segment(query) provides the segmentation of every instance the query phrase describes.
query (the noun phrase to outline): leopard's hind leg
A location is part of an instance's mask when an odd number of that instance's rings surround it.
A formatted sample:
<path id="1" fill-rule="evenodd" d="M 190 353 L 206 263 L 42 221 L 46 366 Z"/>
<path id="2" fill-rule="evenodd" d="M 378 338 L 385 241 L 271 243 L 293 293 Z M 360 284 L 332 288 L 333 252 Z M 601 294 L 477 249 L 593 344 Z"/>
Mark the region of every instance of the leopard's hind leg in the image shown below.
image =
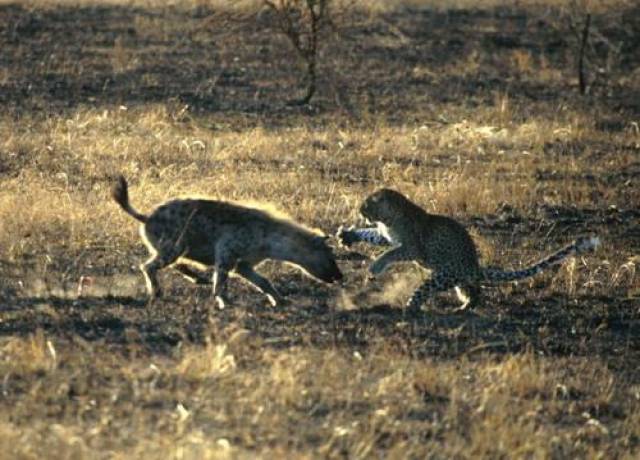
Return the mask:
<path id="1" fill-rule="evenodd" d="M 437 293 L 445 291 L 450 289 L 457 285 L 457 280 L 449 274 L 444 272 L 434 272 L 429 280 L 426 281 L 416 289 L 409 300 L 406 305 L 406 309 L 413 312 L 419 311 L 422 306 L 429 298 L 434 297 Z"/>

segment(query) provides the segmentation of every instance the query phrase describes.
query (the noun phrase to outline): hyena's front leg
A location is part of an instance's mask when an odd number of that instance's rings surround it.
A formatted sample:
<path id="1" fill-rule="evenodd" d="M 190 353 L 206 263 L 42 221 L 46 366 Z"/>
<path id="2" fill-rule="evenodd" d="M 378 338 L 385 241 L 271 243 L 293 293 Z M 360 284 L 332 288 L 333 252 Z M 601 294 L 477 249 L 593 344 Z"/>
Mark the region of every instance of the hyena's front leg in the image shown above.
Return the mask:
<path id="1" fill-rule="evenodd" d="M 254 285 L 261 291 L 266 294 L 272 306 L 282 305 L 285 301 L 284 297 L 276 290 L 270 281 L 255 271 L 249 263 L 245 262 L 240 262 L 236 267 L 235 271 L 241 276 Z"/>
<path id="2" fill-rule="evenodd" d="M 236 261 L 227 249 L 223 245 L 219 245 L 216 249 L 216 255 L 215 270 L 212 279 L 212 292 L 219 309 L 224 309 L 225 305 L 227 302 L 226 290 L 229 271 L 236 265 Z"/>
<path id="3" fill-rule="evenodd" d="M 380 256 L 370 265 L 369 270 L 372 275 L 378 275 L 382 273 L 393 263 L 403 261 L 407 261 L 412 260 L 412 258 L 408 251 L 402 246 L 398 246 L 387 251 Z"/>
<path id="4" fill-rule="evenodd" d="M 226 293 L 226 283 L 228 279 L 228 269 L 217 266 L 213 274 L 212 281 L 213 286 L 212 291 L 214 298 L 219 309 L 224 309 L 228 301 Z"/>

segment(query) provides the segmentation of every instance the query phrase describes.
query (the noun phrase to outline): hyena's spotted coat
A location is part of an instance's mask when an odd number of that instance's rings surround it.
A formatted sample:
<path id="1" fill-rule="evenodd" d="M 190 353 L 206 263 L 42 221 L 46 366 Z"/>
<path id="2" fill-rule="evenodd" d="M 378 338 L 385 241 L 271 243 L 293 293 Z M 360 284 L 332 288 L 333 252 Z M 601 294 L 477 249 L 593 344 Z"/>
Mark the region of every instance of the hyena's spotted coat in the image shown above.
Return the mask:
<path id="1" fill-rule="evenodd" d="M 147 290 L 151 299 L 158 297 L 161 293 L 156 274 L 160 269 L 172 265 L 193 282 L 212 284 L 214 296 L 220 307 L 224 306 L 226 281 L 230 272 L 234 272 L 254 285 L 267 295 L 273 305 L 282 302 L 283 298 L 268 280 L 254 270 L 254 266 L 267 259 L 282 260 L 298 266 L 314 277 L 329 283 L 341 280 L 342 276 L 331 249 L 326 243 L 326 237 L 287 219 L 274 216 L 269 212 L 223 201 L 196 199 L 179 199 L 171 200 L 159 206 L 149 215 L 144 215 L 133 209 L 129 202 L 127 181 L 119 176 L 112 190 L 112 196 L 124 211 L 142 223 L 140 232 L 152 256 L 140 267 L 146 279 Z M 180 260 L 214 267 L 212 280 L 188 264 L 173 264 Z"/>

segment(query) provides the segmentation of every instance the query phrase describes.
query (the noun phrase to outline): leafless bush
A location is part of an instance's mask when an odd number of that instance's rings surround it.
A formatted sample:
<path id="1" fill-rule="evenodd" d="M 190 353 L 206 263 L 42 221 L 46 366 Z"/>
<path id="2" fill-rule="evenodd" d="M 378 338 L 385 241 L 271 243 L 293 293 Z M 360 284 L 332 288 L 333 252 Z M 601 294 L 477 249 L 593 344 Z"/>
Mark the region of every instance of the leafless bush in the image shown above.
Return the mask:
<path id="1" fill-rule="evenodd" d="M 264 0 L 264 4 L 270 8 L 275 15 L 276 23 L 276 29 L 287 37 L 300 59 L 304 62 L 306 71 L 306 89 L 303 97 L 289 102 L 293 105 L 301 105 L 309 103 L 317 90 L 317 62 L 319 49 L 326 34 L 333 26 L 332 15 L 333 0 Z"/>
<path id="2" fill-rule="evenodd" d="M 597 83 L 606 85 L 612 74 L 618 66 L 620 60 L 623 43 L 609 36 L 611 32 L 603 29 L 596 19 L 594 7 L 587 0 L 573 0 L 566 5 L 564 13 L 568 22 L 568 26 L 572 36 L 572 45 L 575 51 L 577 76 L 580 93 L 584 95 L 589 93 L 591 87 Z M 617 22 L 609 19 L 609 24 Z"/>

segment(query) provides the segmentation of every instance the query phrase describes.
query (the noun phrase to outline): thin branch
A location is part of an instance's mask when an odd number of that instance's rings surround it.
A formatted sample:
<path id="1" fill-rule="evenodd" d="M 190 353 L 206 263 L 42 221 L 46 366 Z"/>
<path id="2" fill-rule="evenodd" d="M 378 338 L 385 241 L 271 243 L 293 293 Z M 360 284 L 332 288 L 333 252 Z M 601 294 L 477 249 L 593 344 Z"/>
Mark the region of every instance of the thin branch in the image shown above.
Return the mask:
<path id="1" fill-rule="evenodd" d="M 306 93 L 301 99 L 290 102 L 291 105 L 303 105 L 308 103 L 316 92 L 317 70 L 317 60 L 320 36 L 324 27 L 331 24 L 330 15 L 329 0 L 263 0 L 264 4 L 275 13 L 279 29 L 289 40 L 298 55 L 306 65 Z"/>
<path id="2" fill-rule="evenodd" d="M 591 22 L 591 14 L 587 13 L 585 20 L 585 23 L 582 31 L 582 35 L 581 44 L 579 52 L 578 67 L 579 85 L 581 95 L 585 95 L 587 91 L 587 86 L 584 62 L 584 57 L 585 51 L 588 41 L 590 24 Z"/>

